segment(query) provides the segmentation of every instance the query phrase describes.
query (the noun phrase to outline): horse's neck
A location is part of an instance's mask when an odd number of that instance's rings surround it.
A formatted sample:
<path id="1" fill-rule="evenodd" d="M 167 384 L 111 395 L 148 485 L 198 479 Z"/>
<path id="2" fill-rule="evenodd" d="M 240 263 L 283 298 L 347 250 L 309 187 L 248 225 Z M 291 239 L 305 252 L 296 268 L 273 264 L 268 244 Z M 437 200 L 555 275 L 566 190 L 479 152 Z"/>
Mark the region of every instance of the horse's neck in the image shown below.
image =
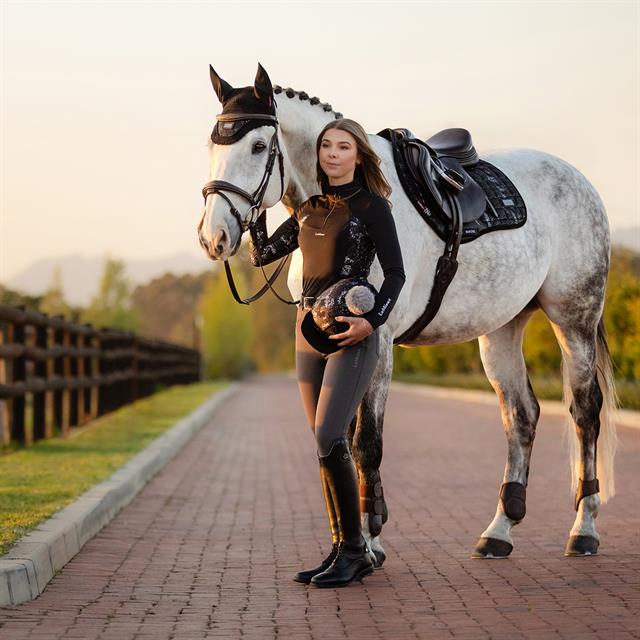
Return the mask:
<path id="1" fill-rule="evenodd" d="M 283 93 L 276 96 L 277 112 L 281 128 L 283 141 L 289 161 L 288 165 L 289 181 L 288 189 L 282 199 L 283 204 L 291 210 L 300 205 L 312 195 L 320 192 L 316 179 L 316 153 L 315 149 L 317 137 L 324 126 L 335 117 L 334 113 L 323 111 L 319 105 L 311 105 L 308 100 L 302 101 L 296 96 L 290 99 Z"/>

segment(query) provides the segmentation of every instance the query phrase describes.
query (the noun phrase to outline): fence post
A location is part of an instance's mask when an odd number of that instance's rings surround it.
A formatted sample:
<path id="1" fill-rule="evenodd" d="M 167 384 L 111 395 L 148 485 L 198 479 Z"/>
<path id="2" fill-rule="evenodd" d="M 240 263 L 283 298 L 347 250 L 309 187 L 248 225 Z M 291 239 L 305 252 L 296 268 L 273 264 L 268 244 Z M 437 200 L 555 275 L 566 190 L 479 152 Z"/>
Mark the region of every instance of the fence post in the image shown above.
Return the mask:
<path id="1" fill-rule="evenodd" d="M 69 435 L 71 420 L 71 391 L 70 387 L 71 379 L 71 359 L 70 355 L 71 343 L 71 339 L 69 329 L 65 322 L 61 330 L 62 334 L 62 345 L 64 349 L 64 354 L 62 357 L 62 374 L 64 381 L 64 385 L 62 391 L 62 410 L 61 435 L 64 439 Z"/>
<path id="2" fill-rule="evenodd" d="M 95 351 L 85 359 L 85 366 L 87 373 L 91 380 L 91 384 L 87 391 L 88 393 L 88 419 L 93 421 L 98 415 L 98 402 L 99 386 L 96 381 L 99 375 L 99 362 L 97 352 L 99 349 L 99 340 L 96 332 L 90 323 L 83 324 L 87 329 L 85 341 L 85 345 Z"/>
<path id="3" fill-rule="evenodd" d="M 132 376 L 130 380 L 131 384 L 131 402 L 135 401 L 140 397 L 139 392 L 139 368 L 138 345 L 138 340 L 136 334 L 131 334 L 131 347 L 132 351 L 131 366 L 131 374 Z"/>
<path id="4" fill-rule="evenodd" d="M 1 412 L 0 417 L 2 432 L 2 443 L 3 447 L 8 447 L 11 440 L 11 428 L 12 418 L 13 398 L 7 398 L 0 401 Z M 12 366 L 6 357 L 0 360 L 0 384 L 9 386 L 12 381 Z M 0 345 L 5 344 L 10 345 L 13 341 L 13 323 L 7 322 L 2 326 L 0 326 Z"/>
<path id="5" fill-rule="evenodd" d="M 63 422 L 63 392 L 61 387 L 55 387 L 53 394 L 54 422 L 61 431 Z M 63 319 L 63 315 L 56 315 L 52 317 L 53 341 L 54 347 L 58 352 L 58 348 L 62 346 L 63 342 L 63 333 L 62 329 Z M 63 381 L 64 370 L 63 365 L 63 356 L 59 353 L 53 359 L 53 366 L 55 377 L 57 382 Z"/>
<path id="6" fill-rule="evenodd" d="M 69 337 L 69 347 L 70 383 L 71 381 L 69 397 L 70 396 L 69 404 L 70 410 L 70 427 L 74 427 L 79 425 L 78 414 L 78 405 L 79 387 L 77 386 L 78 378 L 78 368 L 77 353 L 79 336 L 74 327 L 68 325 L 67 329 Z"/>
<path id="7" fill-rule="evenodd" d="M 55 419 L 54 396 L 54 389 L 48 388 L 45 393 L 45 438 L 52 438 L 54 434 Z M 48 384 L 55 377 L 55 362 L 53 357 L 49 355 L 46 362 L 46 378 Z M 55 343 L 55 332 L 48 321 L 46 328 L 46 347 L 48 351 L 54 347 Z"/>
<path id="8" fill-rule="evenodd" d="M 11 432 L 11 438 L 21 443 L 25 443 L 25 399 L 26 393 L 13 397 Z M 12 383 L 21 382 L 26 382 L 26 359 L 23 354 L 13 360 L 12 367 Z M 25 327 L 24 322 L 13 323 L 13 334 L 11 342 L 14 344 L 25 345 Z M 17 308 L 24 312 L 26 308 L 25 305 L 18 305 Z"/>
<path id="9" fill-rule="evenodd" d="M 78 326 L 76 336 L 76 352 L 75 356 L 76 366 L 75 378 L 78 383 L 76 399 L 76 413 L 77 417 L 76 424 L 80 426 L 86 423 L 85 401 L 86 389 L 84 385 L 85 381 L 85 361 L 82 352 L 85 345 L 85 340 L 83 331 Z"/>
<path id="10" fill-rule="evenodd" d="M 46 352 L 48 348 L 48 314 L 44 314 L 44 323 L 38 324 L 34 327 L 35 331 L 35 346 L 37 350 L 41 350 L 46 353 L 43 359 L 38 353 L 34 363 L 34 373 L 37 378 L 43 380 L 46 386 L 48 382 L 48 368 L 49 358 Z M 46 430 L 46 397 L 48 393 L 45 385 L 44 391 L 33 393 L 33 436 L 34 440 L 42 439 L 47 437 Z"/>
<path id="11" fill-rule="evenodd" d="M 105 337 L 103 329 L 99 331 L 96 331 L 100 344 L 100 352 L 98 358 L 98 363 L 99 377 L 102 378 L 108 373 L 108 364 L 105 357 L 108 347 L 108 339 Z M 109 391 L 108 386 L 101 381 L 100 384 L 99 394 L 98 415 L 102 415 L 109 411 Z"/>

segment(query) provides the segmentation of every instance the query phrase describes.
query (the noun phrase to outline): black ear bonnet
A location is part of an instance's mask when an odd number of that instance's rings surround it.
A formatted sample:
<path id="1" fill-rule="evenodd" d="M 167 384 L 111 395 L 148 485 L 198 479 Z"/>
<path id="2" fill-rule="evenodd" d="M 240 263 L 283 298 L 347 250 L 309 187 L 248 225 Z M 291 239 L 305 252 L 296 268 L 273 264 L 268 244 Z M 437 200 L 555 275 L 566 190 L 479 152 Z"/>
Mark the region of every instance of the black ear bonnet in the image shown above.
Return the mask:
<path id="1" fill-rule="evenodd" d="M 237 114 L 276 115 L 275 102 L 272 96 L 266 97 L 268 104 L 263 100 L 256 98 L 252 87 L 244 87 L 237 89 L 233 89 L 223 104 L 222 116 Z M 276 126 L 275 121 L 258 118 L 247 118 L 247 119 L 227 121 L 223 119 L 217 121 L 211 134 L 212 143 L 222 145 L 235 143 L 253 129 L 267 125 Z"/>

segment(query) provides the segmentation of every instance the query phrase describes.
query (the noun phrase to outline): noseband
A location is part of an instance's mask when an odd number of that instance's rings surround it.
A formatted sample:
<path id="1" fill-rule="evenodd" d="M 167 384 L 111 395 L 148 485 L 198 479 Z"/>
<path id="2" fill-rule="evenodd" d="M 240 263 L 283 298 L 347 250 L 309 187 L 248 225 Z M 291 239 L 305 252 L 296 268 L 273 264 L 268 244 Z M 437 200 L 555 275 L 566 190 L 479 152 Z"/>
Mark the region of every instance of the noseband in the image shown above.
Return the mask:
<path id="1" fill-rule="evenodd" d="M 223 180 L 213 180 L 204 185 L 202 192 L 206 206 L 207 197 L 212 194 L 218 194 L 228 203 L 230 211 L 238 223 L 240 230 L 238 242 L 234 250 L 239 246 L 244 232 L 253 225 L 259 215 L 263 197 L 269 182 L 277 155 L 279 165 L 281 188 L 280 201 L 284 193 L 284 161 L 278 138 L 278 121 L 276 115 L 261 114 L 235 113 L 233 114 L 217 114 L 216 119 L 223 122 L 243 120 L 264 120 L 266 124 L 273 124 L 275 130 L 269 144 L 269 154 L 264 174 L 260 183 L 252 194 L 233 184 Z M 272 284 L 277 278 L 289 256 L 287 254 L 269 278 L 260 262 L 260 266 L 267 283 L 255 294 L 245 299 L 241 299 L 235 286 L 228 261 L 224 261 L 229 287 L 236 301 L 242 304 L 248 304 L 261 297 L 269 288 L 282 301 L 288 304 L 296 304 L 300 301 L 289 301 L 284 299 L 273 289 Z M 248 221 L 245 221 L 224 191 L 236 193 L 248 201 L 250 205 Z M 204 215 L 198 228 L 199 233 L 204 221 Z"/>

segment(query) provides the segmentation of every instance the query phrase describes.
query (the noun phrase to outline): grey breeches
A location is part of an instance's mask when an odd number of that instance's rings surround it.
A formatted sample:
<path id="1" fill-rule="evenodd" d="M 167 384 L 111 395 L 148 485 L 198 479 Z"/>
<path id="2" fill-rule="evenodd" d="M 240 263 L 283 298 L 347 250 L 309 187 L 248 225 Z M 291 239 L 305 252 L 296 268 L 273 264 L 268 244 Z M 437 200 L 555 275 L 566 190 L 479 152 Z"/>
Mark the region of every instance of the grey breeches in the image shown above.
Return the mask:
<path id="1" fill-rule="evenodd" d="M 301 321 L 309 311 L 298 306 L 296 318 L 296 368 L 299 388 L 307 419 L 316 437 L 318 455 L 325 456 L 329 454 L 332 444 L 336 439 L 347 436 L 347 431 L 368 386 L 379 357 L 379 333 L 377 329 L 371 334 L 356 344 L 347 346 L 331 354 L 324 354 L 313 348 L 306 340 L 300 330 Z"/>

